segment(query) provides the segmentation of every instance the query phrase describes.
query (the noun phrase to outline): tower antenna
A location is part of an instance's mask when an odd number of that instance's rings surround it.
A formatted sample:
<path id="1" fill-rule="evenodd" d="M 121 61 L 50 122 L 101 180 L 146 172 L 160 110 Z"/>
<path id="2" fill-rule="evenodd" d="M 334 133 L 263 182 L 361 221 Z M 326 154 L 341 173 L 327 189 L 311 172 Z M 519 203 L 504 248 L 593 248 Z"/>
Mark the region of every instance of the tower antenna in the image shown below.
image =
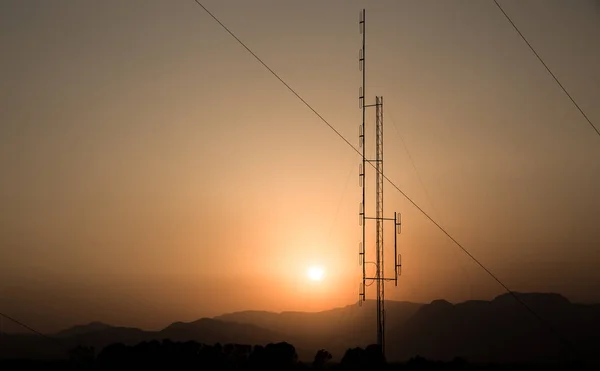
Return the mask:
<path id="1" fill-rule="evenodd" d="M 359 304 L 366 300 L 366 287 L 376 283 L 377 299 L 377 344 L 385 356 L 385 281 L 393 281 L 397 287 L 401 266 L 401 255 L 397 253 L 397 236 L 400 232 L 401 224 L 400 214 L 395 212 L 393 218 L 384 217 L 383 208 L 384 204 L 383 193 L 383 145 L 384 141 L 383 130 L 383 96 L 376 96 L 374 104 L 365 104 L 366 88 L 366 12 L 364 8 L 359 14 L 359 29 L 362 36 L 362 46 L 359 52 L 359 69 L 362 73 L 362 84 L 359 90 L 359 106 L 362 110 L 362 122 L 359 127 L 359 146 L 362 150 L 362 161 L 359 167 L 359 184 L 362 189 L 362 199 L 359 209 L 359 223 L 362 228 L 362 240 L 359 244 L 359 263 L 362 267 L 362 280 L 359 291 Z M 394 221 L 394 274 L 393 278 L 385 276 L 384 253 L 384 223 L 386 222 Z M 376 124 L 375 131 L 375 159 L 369 159 L 366 149 L 367 144 L 365 137 L 366 109 L 375 107 Z M 368 162 L 376 169 L 375 180 L 375 216 L 367 216 L 366 205 L 366 166 Z M 366 221 L 375 221 L 375 262 L 368 262 L 366 256 Z M 366 268 L 367 263 L 374 263 L 376 268 L 375 275 L 371 277 L 367 275 Z"/>

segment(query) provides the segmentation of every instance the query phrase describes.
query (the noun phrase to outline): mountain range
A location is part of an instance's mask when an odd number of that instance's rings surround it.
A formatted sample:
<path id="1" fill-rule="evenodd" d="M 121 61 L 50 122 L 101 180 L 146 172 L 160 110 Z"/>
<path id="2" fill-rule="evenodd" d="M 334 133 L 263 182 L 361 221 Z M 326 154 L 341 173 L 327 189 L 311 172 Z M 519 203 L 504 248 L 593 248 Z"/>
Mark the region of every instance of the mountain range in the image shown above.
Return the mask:
<path id="1" fill-rule="evenodd" d="M 473 362 L 527 362 L 568 360 L 579 358 L 600 360 L 600 305 L 572 303 L 560 294 L 534 293 L 515 293 L 521 303 L 510 294 L 501 295 L 490 301 L 476 300 L 453 304 L 443 300 L 436 300 L 428 304 L 406 302 L 386 301 L 386 355 L 389 361 L 404 361 L 417 355 L 430 359 L 449 360 L 459 356 Z M 67 354 L 66 350 L 78 345 L 93 346 L 98 353 L 105 345 L 118 342 L 133 345 L 143 341 L 169 339 L 176 341 L 192 340 L 207 344 L 222 343 L 263 344 L 284 341 L 294 344 L 301 360 L 310 360 L 319 349 L 328 349 L 338 361 L 348 348 L 365 346 L 375 342 L 376 309 L 374 301 L 365 301 L 362 306 L 353 305 L 320 312 L 283 312 L 245 311 L 226 314 L 212 318 L 204 318 L 191 322 L 176 322 L 159 331 L 146 331 L 136 328 L 118 327 L 98 322 L 75 326 L 45 338 L 36 335 L 4 334 L 0 337 L 0 358 L 60 358 Z"/>

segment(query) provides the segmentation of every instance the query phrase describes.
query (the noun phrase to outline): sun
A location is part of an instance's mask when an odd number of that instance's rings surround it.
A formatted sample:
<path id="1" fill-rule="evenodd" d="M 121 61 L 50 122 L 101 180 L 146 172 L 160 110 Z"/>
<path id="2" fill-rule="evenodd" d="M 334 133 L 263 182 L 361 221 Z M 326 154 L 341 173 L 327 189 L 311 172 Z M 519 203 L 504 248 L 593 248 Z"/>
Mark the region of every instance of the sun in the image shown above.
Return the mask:
<path id="1" fill-rule="evenodd" d="M 308 268 L 307 272 L 307 276 L 310 280 L 315 281 L 319 281 L 323 280 L 324 274 L 324 270 L 322 267 L 316 266 L 312 266 Z"/>

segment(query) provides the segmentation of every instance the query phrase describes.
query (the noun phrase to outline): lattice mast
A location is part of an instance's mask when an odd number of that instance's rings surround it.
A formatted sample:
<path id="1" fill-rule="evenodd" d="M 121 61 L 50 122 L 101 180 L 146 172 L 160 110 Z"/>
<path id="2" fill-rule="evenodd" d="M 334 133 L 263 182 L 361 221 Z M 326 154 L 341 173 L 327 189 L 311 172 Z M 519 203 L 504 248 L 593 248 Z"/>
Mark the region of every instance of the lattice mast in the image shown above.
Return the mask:
<path id="1" fill-rule="evenodd" d="M 384 268 L 384 247 L 383 224 L 383 97 L 376 97 L 376 157 L 375 161 L 376 171 L 376 257 L 377 311 L 378 318 L 377 320 L 378 324 L 377 333 L 378 344 L 384 345 L 385 313 L 384 307 L 385 299 L 385 285 L 381 278 L 385 277 Z"/>
<path id="2" fill-rule="evenodd" d="M 385 281 L 394 281 L 397 286 L 401 265 L 401 256 L 397 252 L 397 236 L 400 232 L 400 213 L 394 213 L 394 218 L 385 218 L 383 212 L 384 203 L 383 194 L 383 184 L 384 180 L 383 173 L 383 96 L 376 96 L 374 104 L 365 104 L 366 88 L 366 27 L 365 18 L 366 12 L 363 8 L 359 18 L 359 26 L 362 37 L 362 47 L 359 52 L 359 68 L 362 73 L 362 84 L 359 90 L 359 106 L 362 110 L 362 122 L 359 128 L 359 146 L 362 150 L 362 161 L 359 167 L 359 184 L 362 189 L 362 199 L 359 209 L 359 223 L 362 228 L 362 240 L 359 245 L 359 262 L 362 267 L 362 280 L 359 292 L 359 304 L 366 300 L 366 287 L 376 282 L 377 298 L 377 343 L 385 355 Z M 394 221 L 394 278 L 386 277 L 384 261 L 385 252 L 384 247 L 384 221 Z M 375 159 L 369 159 L 366 150 L 365 134 L 366 108 L 375 107 L 376 111 L 376 118 Z M 366 216 L 366 167 L 367 163 L 375 168 L 375 216 L 371 217 Z M 375 262 L 368 262 L 366 258 L 366 224 L 367 220 L 374 220 L 376 225 L 375 236 Z M 370 263 L 376 266 L 375 277 L 368 277 L 365 266 Z"/>

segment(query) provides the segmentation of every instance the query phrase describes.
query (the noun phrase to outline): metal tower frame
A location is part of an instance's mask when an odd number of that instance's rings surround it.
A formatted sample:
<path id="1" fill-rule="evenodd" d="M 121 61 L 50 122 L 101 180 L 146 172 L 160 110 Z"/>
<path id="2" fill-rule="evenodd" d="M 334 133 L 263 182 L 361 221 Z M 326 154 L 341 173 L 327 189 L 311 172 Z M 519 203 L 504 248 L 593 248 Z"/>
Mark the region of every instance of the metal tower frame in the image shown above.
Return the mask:
<path id="1" fill-rule="evenodd" d="M 399 213 L 394 213 L 394 218 L 384 217 L 383 208 L 384 204 L 383 193 L 383 185 L 384 181 L 383 174 L 383 96 L 375 96 L 375 104 L 365 104 L 366 88 L 366 33 L 365 20 L 366 12 L 364 8 L 360 14 L 359 27 L 362 38 L 362 47 L 359 52 L 359 68 L 362 72 L 362 84 L 359 90 L 359 106 L 362 110 L 362 122 L 359 128 L 359 145 L 362 149 L 362 162 L 359 167 L 359 184 L 362 188 L 362 199 L 359 209 L 359 223 L 362 228 L 362 240 L 359 245 L 359 262 L 362 266 L 362 280 L 359 292 L 359 304 L 366 300 L 366 287 L 376 282 L 377 296 L 377 344 L 385 355 L 385 281 L 393 281 L 397 287 L 401 264 L 401 256 L 397 252 L 397 236 L 400 232 L 401 222 Z M 394 277 L 385 277 L 384 252 L 384 225 L 385 221 L 394 221 Z M 376 118 L 375 159 L 367 159 L 365 135 L 366 108 L 375 107 L 376 111 Z M 367 163 L 375 168 L 376 172 L 375 187 L 375 216 L 367 217 L 365 204 L 366 198 L 366 167 Z M 366 224 L 368 220 L 376 222 L 375 251 L 375 262 L 366 262 Z M 366 267 L 367 263 L 374 263 L 376 267 L 375 277 L 367 277 Z"/>

